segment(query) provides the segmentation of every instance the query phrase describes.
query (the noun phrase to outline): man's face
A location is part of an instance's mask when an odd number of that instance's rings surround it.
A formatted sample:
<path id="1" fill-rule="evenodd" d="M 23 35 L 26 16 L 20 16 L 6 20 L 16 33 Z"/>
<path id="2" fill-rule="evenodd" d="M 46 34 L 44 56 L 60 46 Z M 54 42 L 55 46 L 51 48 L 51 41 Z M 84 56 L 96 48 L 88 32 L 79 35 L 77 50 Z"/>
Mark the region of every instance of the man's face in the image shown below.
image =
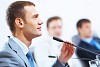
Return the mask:
<path id="1" fill-rule="evenodd" d="M 60 19 L 56 20 L 54 20 L 50 22 L 48 27 L 48 31 L 50 35 L 50 36 L 61 37 L 62 29 L 62 23 Z"/>
<path id="2" fill-rule="evenodd" d="M 41 28 L 42 22 L 39 18 L 39 14 L 34 6 L 26 6 L 24 7 L 25 11 L 25 17 L 26 21 L 24 23 L 23 33 L 28 37 L 31 38 L 29 37 L 33 38 L 37 37 L 41 35 Z"/>
<path id="3" fill-rule="evenodd" d="M 90 38 L 92 35 L 91 23 L 83 23 L 82 27 L 80 28 L 78 28 L 78 30 L 81 36 L 85 37 L 86 38 Z"/>

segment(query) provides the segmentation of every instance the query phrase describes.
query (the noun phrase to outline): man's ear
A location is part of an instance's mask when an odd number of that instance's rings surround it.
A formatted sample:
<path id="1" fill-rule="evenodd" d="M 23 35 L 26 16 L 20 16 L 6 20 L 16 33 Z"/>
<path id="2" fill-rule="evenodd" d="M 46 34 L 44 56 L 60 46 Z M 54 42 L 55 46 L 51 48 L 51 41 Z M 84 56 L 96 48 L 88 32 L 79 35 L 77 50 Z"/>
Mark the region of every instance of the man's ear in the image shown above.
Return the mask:
<path id="1" fill-rule="evenodd" d="M 15 25 L 20 28 L 23 28 L 24 26 L 24 21 L 20 18 L 16 18 L 15 21 Z"/>
<path id="2" fill-rule="evenodd" d="M 77 28 L 78 33 L 80 34 L 81 28 Z"/>

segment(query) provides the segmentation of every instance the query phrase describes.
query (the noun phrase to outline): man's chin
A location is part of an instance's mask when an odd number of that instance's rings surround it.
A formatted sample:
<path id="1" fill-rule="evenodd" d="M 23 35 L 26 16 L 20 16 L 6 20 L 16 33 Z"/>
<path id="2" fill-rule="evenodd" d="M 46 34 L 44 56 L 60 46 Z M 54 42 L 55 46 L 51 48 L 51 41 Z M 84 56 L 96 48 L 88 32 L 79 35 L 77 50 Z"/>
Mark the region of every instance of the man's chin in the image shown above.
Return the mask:
<path id="1" fill-rule="evenodd" d="M 35 37 L 38 37 L 42 35 L 42 33 L 40 33 Z"/>
<path id="2" fill-rule="evenodd" d="M 56 35 L 54 36 L 60 38 L 62 36 L 60 35 Z"/>
<path id="3" fill-rule="evenodd" d="M 86 36 L 86 38 L 91 38 L 92 36 L 93 35 L 90 35 Z"/>

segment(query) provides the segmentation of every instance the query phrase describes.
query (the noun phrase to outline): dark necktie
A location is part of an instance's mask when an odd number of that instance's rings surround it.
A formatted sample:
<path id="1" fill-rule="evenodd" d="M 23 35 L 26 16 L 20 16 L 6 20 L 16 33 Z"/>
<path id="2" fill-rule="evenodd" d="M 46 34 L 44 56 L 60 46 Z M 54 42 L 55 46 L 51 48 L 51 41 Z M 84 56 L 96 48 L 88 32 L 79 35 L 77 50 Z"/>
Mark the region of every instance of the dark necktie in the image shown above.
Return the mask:
<path id="1" fill-rule="evenodd" d="M 34 62 L 33 57 L 31 52 L 28 52 L 26 55 L 30 64 L 31 67 L 34 67 Z"/>

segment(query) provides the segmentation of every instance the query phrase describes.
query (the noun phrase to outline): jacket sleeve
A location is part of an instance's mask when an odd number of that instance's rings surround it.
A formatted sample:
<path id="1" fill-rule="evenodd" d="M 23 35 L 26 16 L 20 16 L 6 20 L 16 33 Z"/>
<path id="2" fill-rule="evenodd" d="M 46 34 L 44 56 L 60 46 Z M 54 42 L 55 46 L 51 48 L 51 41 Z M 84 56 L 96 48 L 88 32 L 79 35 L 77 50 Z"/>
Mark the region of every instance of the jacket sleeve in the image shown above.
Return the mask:
<path id="1" fill-rule="evenodd" d="M 54 62 L 54 65 L 51 67 L 71 67 L 67 64 L 69 63 L 63 64 L 57 60 L 55 64 Z"/>

